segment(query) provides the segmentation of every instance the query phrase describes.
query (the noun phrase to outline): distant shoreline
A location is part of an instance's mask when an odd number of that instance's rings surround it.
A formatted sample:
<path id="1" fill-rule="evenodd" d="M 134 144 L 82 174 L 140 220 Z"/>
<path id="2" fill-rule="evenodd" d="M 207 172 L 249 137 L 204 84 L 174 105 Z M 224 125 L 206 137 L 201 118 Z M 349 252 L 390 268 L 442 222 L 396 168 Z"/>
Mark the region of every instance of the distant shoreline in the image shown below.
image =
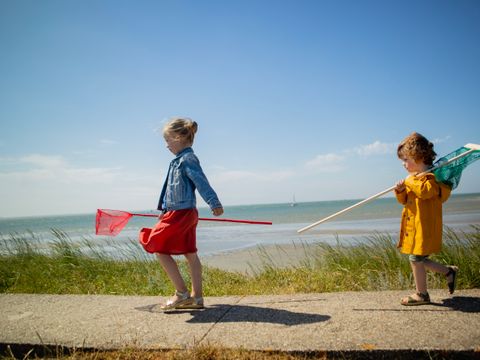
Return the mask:
<path id="1" fill-rule="evenodd" d="M 96 214 L 96 210 L 89 212 L 70 213 L 60 214 L 43 214 L 4 216 L 6 215 L 0 216 L 0 220 L 20 219 L 39 218 L 70 217 L 68 216 L 91 216 Z M 292 202 L 280 202 L 278 203 L 270 203 L 248 204 L 225 205 L 224 209 L 232 209 L 241 207 L 258 206 L 262 207 L 263 206 L 277 205 L 279 206 L 284 205 L 289 208 Z M 319 203 L 340 202 L 356 202 L 366 199 L 364 198 L 354 198 L 350 199 L 323 200 L 303 201 L 297 201 L 296 205 Z M 466 193 L 457 193 L 453 192 L 451 198 L 463 196 L 480 196 L 480 192 Z M 117 209 L 137 213 L 154 213 L 157 212 L 153 210 Z M 209 211 L 208 207 L 204 205 L 198 207 L 199 211 Z M 391 195 L 387 195 L 378 199 L 390 199 L 395 198 Z"/>

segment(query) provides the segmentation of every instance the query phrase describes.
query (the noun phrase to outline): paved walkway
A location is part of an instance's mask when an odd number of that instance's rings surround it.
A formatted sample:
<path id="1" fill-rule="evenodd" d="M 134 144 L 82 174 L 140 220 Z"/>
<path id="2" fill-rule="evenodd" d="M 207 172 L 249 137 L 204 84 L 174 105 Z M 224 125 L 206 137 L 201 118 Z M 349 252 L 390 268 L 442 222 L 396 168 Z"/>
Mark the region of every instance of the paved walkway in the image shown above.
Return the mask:
<path id="1" fill-rule="evenodd" d="M 432 305 L 416 307 L 400 306 L 399 299 L 409 291 L 355 292 L 304 294 L 273 296 L 250 296 L 212 297 L 206 298 L 207 309 L 203 310 L 164 313 L 159 310 L 159 304 L 165 300 L 159 297 L 141 296 L 51 295 L 0 294 L 0 344 L 4 347 L 8 345 L 54 345 L 74 348 L 117 349 L 127 347 L 150 349 L 165 349 L 186 348 L 202 344 L 257 350 L 310 351 L 419 350 L 475 351 L 475 355 L 480 355 L 480 289 L 457 291 L 452 297 L 444 289 L 431 291 Z"/>

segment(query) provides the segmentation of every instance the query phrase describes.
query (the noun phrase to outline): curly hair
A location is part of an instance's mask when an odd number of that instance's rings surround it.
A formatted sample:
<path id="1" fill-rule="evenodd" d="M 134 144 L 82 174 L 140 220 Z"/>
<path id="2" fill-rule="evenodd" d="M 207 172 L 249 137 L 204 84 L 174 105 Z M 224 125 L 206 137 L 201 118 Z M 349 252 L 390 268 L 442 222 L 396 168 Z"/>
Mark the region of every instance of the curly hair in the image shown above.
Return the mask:
<path id="1" fill-rule="evenodd" d="M 397 155 L 400 159 L 406 156 L 410 157 L 416 161 L 421 161 L 425 164 L 431 166 L 437 155 L 433 149 L 434 145 L 429 141 L 422 135 L 416 132 L 413 132 L 402 141 L 398 146 L 397 151 Z"/>

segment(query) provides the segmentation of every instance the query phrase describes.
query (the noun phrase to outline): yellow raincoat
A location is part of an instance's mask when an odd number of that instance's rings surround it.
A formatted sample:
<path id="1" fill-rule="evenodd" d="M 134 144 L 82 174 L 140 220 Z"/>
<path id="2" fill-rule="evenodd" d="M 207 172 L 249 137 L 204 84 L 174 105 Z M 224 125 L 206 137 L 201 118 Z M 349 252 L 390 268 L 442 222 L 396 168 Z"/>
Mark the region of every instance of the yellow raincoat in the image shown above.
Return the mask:
<path id="1" fill-rule="evenodd" d="M 446 201 L 450 196 L 451 190 L 448 186 L 441 183 L 436 182 L 434 174 L 429 173 L 419 177 L 409 176 L 405 181 L 406 189 L 398 194 L 395 190 L 397 201 L 405 206 L 403 210 L 402 215 L 399 241 L 397 245 L 402 253 L 418 255 L 428 255 L 441 251 L 443 226 L 442 219 L 442 203 Z"/>

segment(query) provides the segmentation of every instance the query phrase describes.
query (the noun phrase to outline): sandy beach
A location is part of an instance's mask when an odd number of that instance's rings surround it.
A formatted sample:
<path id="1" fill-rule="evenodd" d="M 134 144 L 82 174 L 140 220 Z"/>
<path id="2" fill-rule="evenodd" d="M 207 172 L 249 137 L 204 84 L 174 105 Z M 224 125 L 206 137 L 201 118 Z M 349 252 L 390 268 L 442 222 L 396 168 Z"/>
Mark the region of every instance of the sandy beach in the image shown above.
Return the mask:
<path id="1" fill-rule="evenodd" d="M 270 264 L 279 267 L 287 267 L 299 265 L 308 258 L 309 248 L 315 247 L 315 245 L 302 244 L 298 245 L 294 244 L 281 244 L 279 245 L 272 245 L 258 246 L 239 250 L 229 251 L 201 257 L 201 261 L 205 265 L 229 271 L 244 273 L 251 275 L 257 270 L 261 269 L 263 264 Z"/>

